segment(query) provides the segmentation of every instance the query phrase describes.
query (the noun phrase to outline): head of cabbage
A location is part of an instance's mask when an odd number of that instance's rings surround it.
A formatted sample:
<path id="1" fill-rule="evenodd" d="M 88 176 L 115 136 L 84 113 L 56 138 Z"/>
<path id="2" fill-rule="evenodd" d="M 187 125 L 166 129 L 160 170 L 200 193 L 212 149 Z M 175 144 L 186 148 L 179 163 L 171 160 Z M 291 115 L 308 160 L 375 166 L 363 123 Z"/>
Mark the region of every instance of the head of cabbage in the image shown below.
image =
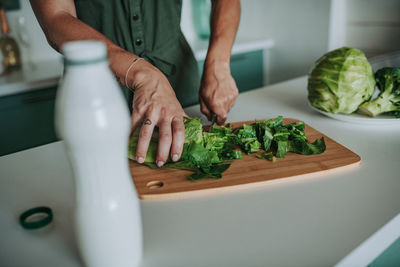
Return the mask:
<path id="1" fill-rule="evenodd" d="M 308 78 L 308 99 L 311 105 L 321 110 L 331 113 L 340 113 L 349 114 L 357 110 L 360 104 L 370 99 L 375 89 L 375 82 L 373 70 L 364 53 L 360 50 L 347 47 L 343 47 L 327 53 L 317 60 Z"/>

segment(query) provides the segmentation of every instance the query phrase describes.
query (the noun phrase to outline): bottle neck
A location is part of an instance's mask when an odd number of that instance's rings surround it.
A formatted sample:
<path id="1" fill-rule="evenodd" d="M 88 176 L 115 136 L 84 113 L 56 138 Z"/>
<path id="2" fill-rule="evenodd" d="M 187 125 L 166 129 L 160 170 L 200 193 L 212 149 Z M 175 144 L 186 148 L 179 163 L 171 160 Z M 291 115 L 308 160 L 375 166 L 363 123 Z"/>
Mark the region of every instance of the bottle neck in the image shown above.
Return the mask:
<path id="1" fill-rule="evenodd" d="M 65 58 L 64 59 L 65 72 L 75 72 L 86 71 L 104 69 L 104 70 L 108 69 L 108 62 L 107 58 L 96 59 L 83 61 L 72 61 Z"/>

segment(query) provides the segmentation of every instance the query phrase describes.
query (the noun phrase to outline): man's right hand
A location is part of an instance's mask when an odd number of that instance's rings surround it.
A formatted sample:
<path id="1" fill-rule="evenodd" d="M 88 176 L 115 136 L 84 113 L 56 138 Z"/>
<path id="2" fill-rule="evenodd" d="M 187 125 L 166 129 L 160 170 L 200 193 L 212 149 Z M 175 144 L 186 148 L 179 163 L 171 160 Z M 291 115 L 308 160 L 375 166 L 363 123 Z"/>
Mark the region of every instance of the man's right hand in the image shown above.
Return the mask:
<path id="1" fill-rule="evenodd" d="M 156 163 L 158 167 L 163 166 L 167 160 L 170 153 L 172 161 L 177 161 L 180 159 L 183 147 L 185 132 L 183 117 L 186 115 L 179 102 L 167 78 L 154 66 L 144 60 L 140 60 L 128 74 L 127 81 L 125 81 L 129 88 L 134 88 L 135 91 L 132 105 L 133 109 L 132 118 L 132 131 L 141 126 L 136 154 L 136 160 L 140 163 L 144 162 L 155 125 L 159 128 L 159 133 L 158 150 L 156 158 Z"/>
<path id="2" fill-rule="evenodd" d="M 74 0 L 31 0 L 32 7 L 49 42 L 55 49 L 59 50 L 63 43 L 76 40 L 98 40 L 107 43 L 110 67 L 115 76 L 122 80 L 121 84 L 127 83 L 129 87 L 136 90 L 133 101 L 133 108 L 132 123 L 133 129 L 141 127 L 137 151 L 137 162 L 142 163 L 146 156 L 150 140 L 155 126 L 159 126 L 159 140 L 157 157 L 156 158 L 158 166 L 162 166 L 167 160 L 170 151 L 172 161 L 178 161 L 181 155 L 184 141 L 184 127 L 183 118 L 185 114 L 173 91 L 166 77 L 156 68 L 145 60 L 140 60 L 130 71 L 126 81 L 124 81 L 126 72 L 132 62 L 134 55 L 118 46 L 105 36 L 90 26 L 80 21 L 77 17 Z"/>

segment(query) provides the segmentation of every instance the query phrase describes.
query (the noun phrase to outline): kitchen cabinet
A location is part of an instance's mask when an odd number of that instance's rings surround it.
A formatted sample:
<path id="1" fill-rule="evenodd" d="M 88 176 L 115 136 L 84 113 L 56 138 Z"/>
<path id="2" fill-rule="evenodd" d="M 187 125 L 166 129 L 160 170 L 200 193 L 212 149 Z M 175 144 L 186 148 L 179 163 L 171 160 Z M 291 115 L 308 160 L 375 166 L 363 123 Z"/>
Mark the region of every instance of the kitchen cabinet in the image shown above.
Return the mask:
<path id="1" fill-rule="evenodd" d="M 264 85 L 264 50 L 257 50 L 248 52 L 233 54 L 231 57 L 230 68 L 231 66 L 231 73 L 235 81 L 240 92 L 242 92 L 261 87 Z M 204 60 L 200 60 L 198 63 L 200 74 L 202 73 L 204 64 Z"/>
<path id="2" fill-rule="evenodd" d="M 24 93 L 10 95 L 4 96 L 0 98 L 0 123 L 1 127 L 0 134 L 0 156 L 56 141 L 57 140 L 54 128 L 54 110 L 56 90 L 56 86 L 46 88 Z"/>

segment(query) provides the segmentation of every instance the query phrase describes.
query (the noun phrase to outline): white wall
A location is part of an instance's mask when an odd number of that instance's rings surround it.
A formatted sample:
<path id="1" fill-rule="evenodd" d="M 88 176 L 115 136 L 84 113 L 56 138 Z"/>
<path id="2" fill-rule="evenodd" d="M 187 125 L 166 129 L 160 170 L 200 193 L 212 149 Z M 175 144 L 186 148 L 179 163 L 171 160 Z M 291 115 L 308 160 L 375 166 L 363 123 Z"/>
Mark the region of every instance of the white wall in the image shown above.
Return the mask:
<path id="1" fill-rule="evenodd" d="M 275 43 L 275 47 L 271 49 L 270 60 L 270 83 L 274 83 L 306 74 L 315 60 L 328 51 L 329 23 L 330 0 L 242 0 L 242 14 L 237 39 L 272 39 Z M 191 0 L 183 0 L 182 29 L 189 41 L 193 39 L 193 26 L 190 21 L 191 17 Z"/>
<path id="2" fill-rule="evenodd" d="M 330 0 L 303 0 L 299 1 L 287 0 L 246 0 L 242 2 L 242 19 L 238 34 L 240 36 L 257 36 L 265 38 L 270 38 L 274 40 L 276 47 L 271 50 L 270 61 L 270 80 L 272 83 L 303 75 L 307 73 L 316 59 L 326 52 L 328 48 Z"/>
<path id="3" fill-rule="evenodd" d="M 369 56 L 374 56 L 396 51 L 400 51 L 400 0 L 349 0 L 347 3 L 347 18 L 346 41 L 346 45 L 358 48 L 364 51 Z"/>
<path id="4" fill-rule="evenodd" d="M 22 53 L 23 61 L 27 61 L 27 55 L 28 51 L 31 51 L 30 55 L 33 61 L 39 61 L 58 60 L 60 59 L 60 55 L 48 45 L 40 26 L 35 17 L 28 0 L 20 0 L 21 9 L 16 11 L 7 11 L 7 16 L 11 29 L 11 35 L 15 36 L 20 46 Z M 22 16 L 25 18 L 26 32 L 29 37 L 30 41 L 30 48 L 23 46 L 22 43 L 18 37 L 18 18 Z"/>
<path id="5" fill-rule="evenodd" d="M 332 0 L 333 6 L 337 8 L 337 12 L 333 12 L 331 19 L 332 21 L 330 47 L 335 48 L 342 46 L 348 46 L 358 48 L 365 52 L 368 57 L 373 57 L 390 53 L 396 51 L 400 51 L 400 0 Z"/>

